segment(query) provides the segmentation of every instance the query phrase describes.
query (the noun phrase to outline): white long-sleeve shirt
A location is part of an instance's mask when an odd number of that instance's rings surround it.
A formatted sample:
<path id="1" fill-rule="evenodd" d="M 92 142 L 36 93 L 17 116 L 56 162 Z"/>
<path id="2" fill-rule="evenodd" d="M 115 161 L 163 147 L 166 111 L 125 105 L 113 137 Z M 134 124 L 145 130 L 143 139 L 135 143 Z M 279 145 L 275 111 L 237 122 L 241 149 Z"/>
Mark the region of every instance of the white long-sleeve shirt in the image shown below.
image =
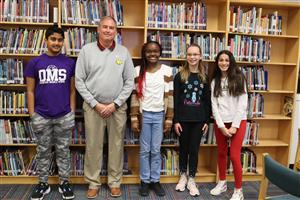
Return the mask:
<path id="1" fill-rule="evenodd" d="M 245 93 L 239 96 L 235 97 L 229 95 L 228 84 L 227 80 L 221 82 L 222 94 L 222 95 L 218 97 L 214 97 L 214 87 L 215 83 L 214 79 L 211 83 L 211 98 L 212 110 L 214 118 L 218 127 L 221 128 L 225 127 L 224 123 L 232 123 L 232 127 L 239 128 L 240 124 L 241 121 L 247 119 L 247 107 L 248 99 L 246 87 L 245 88 Z"/>

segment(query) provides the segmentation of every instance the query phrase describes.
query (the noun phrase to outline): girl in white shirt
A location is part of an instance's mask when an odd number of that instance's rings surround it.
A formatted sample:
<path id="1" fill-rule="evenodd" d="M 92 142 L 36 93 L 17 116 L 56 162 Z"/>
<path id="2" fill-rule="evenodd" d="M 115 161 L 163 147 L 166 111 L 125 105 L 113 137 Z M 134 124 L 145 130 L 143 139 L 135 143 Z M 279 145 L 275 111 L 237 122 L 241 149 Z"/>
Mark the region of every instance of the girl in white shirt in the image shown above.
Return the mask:
<path id="1" fill-rule="evenodd" d="M 160 44 L 154 41 L 150 41 L 143 45 L 141 54 L 142 56 L 142 61 L 141 65 L 136 67 L 135 86 L 136 86 L 131 97 L 131 127 L 134 132 L 140 132 L 140 172 L 141 186 L 139 191 L 141 196 L 149 196 L 149 189 L 153 189 L 158 196 L 163 196 L 166 194 L 160 184 L 161 158 L 160 148 L 163 136 L 163 132 L 169 132 L 172 126 L 173 110 L 173 85 L 172 68 L 166 65 L 158 63 L 162 50 Z"/>
<path id="2" fill-rule="evenodd" d="M 230 159 L 232 163 L 235 181 L 235 188 L 231 200 L 242 200 L 244 199 L 242 191 L 242 167 L 240 157 L 242 144 L 245 133 L 247 114 L 247 95 L 246 82 L 244 76 L 239 68 L 236 64 L 233 54 L 229 50 L 224 50 L 219 52 L 216 58 L 215 64 L 216 66 L 213 73 L 211 85 L 211 96 L 212 110 L 215 121 L 215 130 L 218 152 L 218 158 L 219 182 L 216 187 L 209 192 L 213 195 L 218 195 L 227 190 L 226 177 L 227 156 L 228 146 L 228 140 L 230 140 Z"/>

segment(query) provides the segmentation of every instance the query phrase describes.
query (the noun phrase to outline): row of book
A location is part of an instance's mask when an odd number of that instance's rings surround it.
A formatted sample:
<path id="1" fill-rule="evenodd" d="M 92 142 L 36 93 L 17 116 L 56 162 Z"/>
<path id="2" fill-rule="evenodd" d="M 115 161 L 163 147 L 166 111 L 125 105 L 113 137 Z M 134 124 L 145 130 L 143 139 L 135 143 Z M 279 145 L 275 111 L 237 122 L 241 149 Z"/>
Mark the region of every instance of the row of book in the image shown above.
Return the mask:
<path id="1" fill-rule="evenodd" d="M 64 53 L 68 55 L 78 55 L 81 49 L 85 44 L 97 41 L 97 37 L 98 35 L 96 31 L 91 31 L 90 29 L 84 28 L 69 28 L 71 29 L 67 29 L 64 33 L 65 38 L 64 41 L 64 47 L 62 51 Z M 115 42 L 119 44 L 122 44 L 122 36 L 120 32 L 118 32 L 115 38 Z"/>
<path id="2" fill-rule="evenodd" d="M 234 7 L 236 6 L 231 6 L 230 9 L 230 31 L 233 32 L 260 34 L 281 35 L 282 33 L 282 16 L 278 15 L 278 11 L 274 11 L 273 13 L 263 15 L 262 10 L 262 8 L 259 8 L 253 7 L 250 9 L 246 8 L 242 8 L 241 6 Z"/>
<path id="3" fill-rule="evenodd" d="M 201 30 L 205 30 L 207 27 L 207 9 L 205 3 L 194 1 L 196 2 L 187 3 L 183 2 L 179 3 L 161 2 L 152 2 L 148 4 L 148 27 L 163 28 L 191 29 Z"/>
<path id="4" fill-rule="evenodd" d="M 26 96 L 25 92 L 9 91 L 0 90 L 0 114 L 27 114 L 28 112 Z"/>
<path id="5" fill-rule="evenodd" d="M 112 16 L 116 21 L 118 26 L 124 25 L 123 14 L 123 7 L 120 2 L 120 0 L 66 0 L 62 0 L 62 23 L 73 24 L 84 24 L 97 25 L 103 16 Z"/>
<path id="6" fill-rule="evenodd" d="M 254 38 L 247 36 L 235 35 L 234 37 L 230 38 L 229 39 L 229 50 L 233 53 L 236 60 L 238 61 L 259 62 L 270 62 L 271 58 L 271 42 L 267 41 L 262 38 Z"/>
<path id="7" fill-rule="evenodd" d="M 0 144 L 32 144 L 36 143 L 36 136 L 32 128 L 32 126 L 29 120 L 10 120 L 0 119 Z M 243 143 L 245 145 L 254 145 L 258 144 L 258 134 L 259 124 L 253 121 L 249 121 L 247 124 L 246 131 Z M 81 121 L 76 121 L 74 129 L 72 131 L 71 140 L 70 144 L 85 144 L 85 132 L 84 123 Z M 139 135 L 132 132 L 128 125 L 125 130 L 124 141 L 124 145 L 139 144 Z M 201 139 L 201 144 L 216 144 L 216 140 L 214 130 L 214 124 L 210 122 L 208 131 Z M 179 145 L 179 140 L 177 135 L 173 129 L 169 134 L 165 134 L 162 141 L 162 145 Z"/>
<path id="8" fill-rule="evenodd" d="M 24 84 L 24 77 L 23 73 L 24 65 L 22 60 L 21 60 L 9 58 L 8 59 L 0 60 L 0 84 Z"/>
<path id="9" fill-rule="evenodd" d="M 26 173 L 26 161 L 25 159 L 25 163 L 23 158 L 27 158 L 23 156 L 23 151 L 19 149 L 20 150 L 12 151 L 5 151 L 0 153 L 0 175 L 14 176 L 27 174 Z"/>
<path id="10" fill-rule="evenodd" d="M 243 145 L 255 145 L 259 144 L 258 134 L 259 132 L 259 123 L 258 123 L 254 121 L 247 121 L 246 126 L 245 135 L 243 141 Z M 216 144 L 215 130 L 214 123 L 210 123 L 209 125 L 207 134 L 204 134 L 201 139 L 200 144 L 212 144 L 216 145 L 217 143 Z"/>
<path id="11" fill-rule="evenodd" d="M 37 176 L 37 157 L 36 153 L 30 160 L 24 154 L 24 150 L 17 149 L 19 150 L 7 150 L 0 153 L 0 175 L 13 176 L 24 175 L 33 176 Z M 71 167 L 71 175 L 78 176 L 82 176 L 84 172 L 84 152 L 78 151 L 70 151 Z M 54 150 L 50 154 L 50 164 L 48 172 L 50 176 L 58 174 L 58 170 L 56 162 L 56 156 Z M 104 151 L 102 163 L 102 167 L 100 175 L 105 176 L 107 175 L 107 165 L 108 161 L 107 150 L 104 149 Z M 129 170 L 128 159 L 128 153 L 125 149 L 124 151 L 123 174 L 126 175 L 132 174 L 131 168 Z"/>
<path id="12" fill-rule="evenodd" d="M 8 53 L 29 54 L 39 54 L 46 51 L 45 33 L 45 29 L 41 29 L 33 30 L 20 28 L 18 29 L 0 30 L 0 53 Z"/>
<path id="13" fill-rule="evenodd" d="M 217 36 L 216 37 L 211 34 L 200 34 L 180 33 L 176 33 L 172 32 L 168 33 L 162 33 L 159 31 L 154 32 L 148 35 L 148 40 L 157 41 L 161 44 L 162 48 L 162 58 L 185 58 L 186 51 L 188 47 L 191 43 L 197 43 L 201 48 L 203 56 L 203 59 L 211 60 L 215 58 L 219 51 L 223 50 L 225 47 L 225 39 Z"/>
<path id="14" fill-rule="evenodd" d="M 179 152 L 173 149 L 166 148 L 162 150 L 161 155 L 162 160 L 161 167 L 161 175 L 168 175 L 170 176 L 179 175 Z"/>
<path id="15" fill-rule="evenodd" d="M 242 169 L 243 173 L 257 173 L 256 166 L 257 161 L 256 154 L 251 150 L 247 148 L 243 148 L 241 153 L 241 157 Z M 229 174 L 233 174 L 233 166 L 231 160 L 230 162 L 230 158 L 228 155 L 227 166 L 227 173 Z"/>
<path id="16" fill-rule="evenodd" d="M 258 134 L 259 132 L 259 123 L 258 123 L 254 121 L 248 121 L 246 124 L 245 136 L 244 137 L 243 141 L 243 145 L 252 145 L 254 146 L 259 144 Z"/>
<path id="17" fill-rule="evenodd" d="M 37 176 L 37 156 L 35 155 L 29 160 L 24 157 L 24 150 L 17 150 L 0 152 L 0 175 L 9 176 L 16 176 L 20 175 Z M 170 176 L 179 175 L 179 152 L 173 149 L 166 148 L 162 151 L 161 156 L 162 160 L 161 167 L 161 175 L 168 175 Z M 243 147 L 241 155 L 241 160 L 243 173 L 256 173 L 256 154 L 251 150 Z M 78 151 L 70 151 L 71 167 L 71 175 L 76 176 L 84 176 L 84 152 Z M 58 174 L 58 170 L 56 162 L 55 152 L 50 152 L 50 164 L 48 172 L 50 176 Z M 124 175 L 129 175 L 133 173 L 129 166 L 128 157 L 128 153 L 125 149 L 124 153 L 123 172 Z M 108 158 L 107 151 L 104 151 L 100 175 L 103 176 L 107 176 L 107 168 Z M 232 175 L 233 171 L 233 167 L 230 160 L 230 156 L 228 156 L 227 167 L 227 173 Z"/>
<path id="18" fill-rule="evenodd" d="M 97 32 L 95 31 L 91 31 L 90 29 L 82 28 L 70 28 L 72 29 L 67 29 L 64 33 L 65 38 L 64 41 L 64 48 L 63 52 L 68 55 L 77 55 L 85 44 L 93 42 L 97 40 Z"/>
<path id="19" fill-rule="evenodd" d="M 15 59 L 7 58 L 9 59 L 0 60 L 0 84 L 24 84 L 24 77 L 23 72 L 24 66 L 24 62 L 23 60 Z M 265 69 L 263 65 L 258 65 L 260 66 L 241 66 L 241 69 L 245 76 L 247 80 L 247 86 L 249 90 L 268 90 L 268 71 L 266 70 Z M 71 51 L 67 52 L 70 54 L 74 54 L 79 52 L 77 50 L 72 52 Z M 172 69 L 176 69 L 173 75 L 175 76 L 178 71 L 176 66 Z M 208 56 L 208 60 L 209 58 L 211 56 Z"/>
<path id="20" fill-rule="evenodd" d="M 49 0 L 0 0 L 0 22 L 40 22 L 44 23 L 49 22 Z"/>
<path id="21" fill-rule="evenodd" d="M 45 32 L 46 31 L 42 29 L 38 30 L 34 30 L 19 28 L 21 29 L 0 30 L 0 53 L 8 53 L 31 54 L 38 54 L 46 52 Z M 61 52 L 68 55 L 77 55 L 85 44 L 93 42 L 97 40 L 97 31 L 92 31 L 86 28 L 69 28 L 64 33 L 64 46 Z M 118 44 L 122 44 L 122 38 L 121 33 L 118 32 L 115 40 Z M 17 62 L 16 65 L 20 65 Z"/>
<path id="22" fill-rule="evenodd" d="M 14 121 L 9 119 L 7 120 L 4 119 L 0 119 L 0 144 L 24 144 L 35 143 L 36 141 L 36 137 L 31 125 L 30 121 L 26 120 L 14 120 Z"/>
<path id="23" fill-rule="evenodd" d="M 75 126 L 72 131 L 71 142 L 71 144 L 85 144 L 85 131 L 84 122 L 80 121 L 75 121 Z"/>
<path id="24" fill-rule="evenodd" d="M 10 120 L 0 119 L 0 144 L 32 144 L 36 143 L 36 136 L 32 128 L 32 123 L 28 120 Z M 85 134 L 84 123 L 80 121 L 76 121 L 75 126 L 72 131 L 71 140 L 70 144 L 85 144 Z"/>
<path id="25" fill-rule="evenodd" d="M 256 66 L 242 66 L 241 69 L 246 78 L 247 82 L 247 86 L 248 90 L 268 90 L 268 71 L 266 70 L 265 69 L 263 65 L 260 65 Z"/>
<path id="26" fill-rule="evenodd" d="M 262 94 L 254 93 L 249 93 L 248 96 L 248 101 L 247 116 L 248 118 L 259 117 L 263 117 L 264 113 L 264 98 Z"/>
<path id="27" fill-rule="evenodd" d="M 255 145 L 259 144 L 258 135 L 259 129 L 259 125 L 257 122 L 249 120 L 246 124 L 245 137 L 244 135 L 243 145 Z M 201 139 L 200 144 L 216 144 L 215 132 L 214 127 L 214 123 L 209 123 L 207 134 L 204 134 Z M 177 135 L 173 129 L 172 129 L 170 133 L 168 134 L 164 134 L 163 140 L 162 141 L 162 145 L 179 145 L 179 139 Z M 134 134 L 130 129 L 131 128 L 127 127 L 125 133 L 124 144 L 139 144 L 139 138 L 138 134 Z"/>

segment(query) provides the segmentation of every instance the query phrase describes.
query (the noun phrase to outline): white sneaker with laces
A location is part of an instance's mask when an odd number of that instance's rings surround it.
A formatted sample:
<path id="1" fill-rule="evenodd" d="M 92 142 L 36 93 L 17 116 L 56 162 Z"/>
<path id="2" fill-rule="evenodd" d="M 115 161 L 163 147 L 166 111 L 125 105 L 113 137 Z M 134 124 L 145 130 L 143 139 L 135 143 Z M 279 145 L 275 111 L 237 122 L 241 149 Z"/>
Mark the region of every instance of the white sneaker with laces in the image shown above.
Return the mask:
<path id="1" fill-rule="evenodd" d="M 234 192 L 230 200 L 244 200 L 244 198 L 243 193 L 241 188 L 239 189 L 234 188 Z"/>
<path id="2" fill-rule="evenodd" d="M 227 184 L 225 180 L 223 181 L 219 181 L 217 185 L 210 191 L 210 194 L 215 196 L 219 195 L 224 192 L 227 191 Z"/>
<path id="3" fill-rule="evenodd" d="M 199 196 L 200 194 L 199 189 L 198 191 L 197 185 L 194 180 L 194 178 L 190 177 L 189 177 L 187 185 L 187 189 L 188 189 L 191 196 Z"/>
<path id="4" fill-rule="evenodd" d="M 179 180 L 178 184 L 176 186 L 175 190 L 178 191 L 182 192 L 184 191 L 187 184 L 187 178 L 186 173 L 182 173 Z"/>

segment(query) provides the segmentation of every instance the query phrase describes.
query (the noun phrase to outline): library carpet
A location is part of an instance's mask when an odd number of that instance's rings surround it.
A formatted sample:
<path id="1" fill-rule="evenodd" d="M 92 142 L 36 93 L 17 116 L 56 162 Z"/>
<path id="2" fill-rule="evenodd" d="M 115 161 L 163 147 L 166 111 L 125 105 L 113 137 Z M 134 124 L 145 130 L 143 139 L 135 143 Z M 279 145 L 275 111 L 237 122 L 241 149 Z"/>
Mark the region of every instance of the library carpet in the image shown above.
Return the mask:
<path id="1" fill-rule="evenodd" d="M 100 190 L 99 195 L 95 200 L 111 200 L 109 199 L 118 200 L 180 200 L 187 200 L 200 199 L 207 200 L 211 199 L 216 200 L 230 199 L 233 192 L 234 183 L 228 183 L 228 191 L 217 197 L 215 197 L 210 195 L 209 192 L 215 185 L 214 183 L 197 183 L 200 191 L 200 196 L 194 198 L 190 196 L 187 190 L 183 192 L 176 192 L 174 189 L 176 184 L 162 184 L 166 192 L 166 196 L 158 198 L 151 190 L 149 197 L 140 197 L 138 191 L 139 185 L 122 185 L 122 196 L 118 198 L 111 198 L 109 195 L 109 191 L 106 185 L 102 185 Z M 0 200 L 29 200 L 31 192 L 35 185 L 0 185 Z M 243 187 L 245 200 L 253 200 L 258 198 L 259 189 L 260 185 L 259 182 L 244 182 Z M 76 200 L 86 199 L 85 194 L 88 185 L 74 185 L 74 192 L 76 196 Z M 60 200 L 62 195 L 58 192 L 57 185 L 51 185 L 51 193 L 45 196 L 44 200 Z M 269 185 L 268 194 L 271 195 L 280 195 L 285 194 L 282 190 L 275 186 L 271 184 Z"/>

